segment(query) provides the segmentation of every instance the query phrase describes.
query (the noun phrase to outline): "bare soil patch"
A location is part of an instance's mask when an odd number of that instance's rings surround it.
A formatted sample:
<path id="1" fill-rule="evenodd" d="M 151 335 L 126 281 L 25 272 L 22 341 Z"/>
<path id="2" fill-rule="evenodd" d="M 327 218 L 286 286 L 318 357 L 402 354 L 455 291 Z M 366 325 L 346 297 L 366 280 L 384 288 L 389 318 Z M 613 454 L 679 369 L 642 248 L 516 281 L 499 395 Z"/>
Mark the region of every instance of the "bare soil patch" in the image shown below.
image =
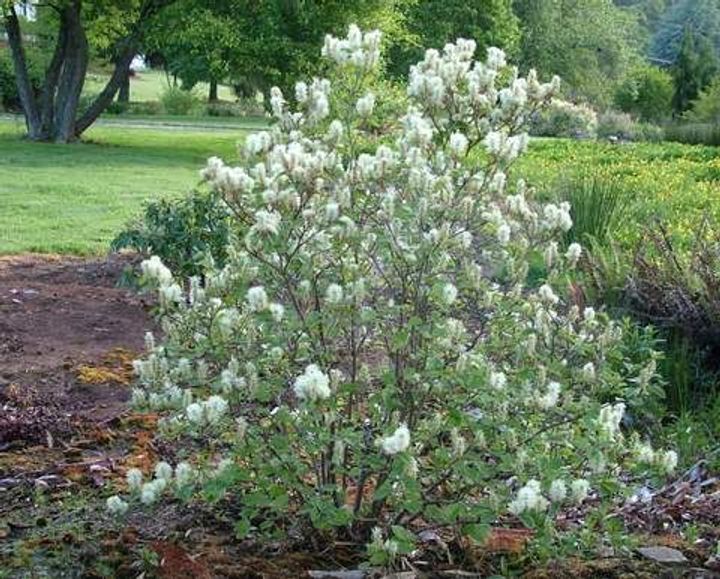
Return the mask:
<path id="1" fill-rule="evenodd" d="M 130 264 L 128 258 L 115 257 L 91 260 L 30 255 L 0 258 L 0 402 L 5 410 L 0 417 L 0 447 L 15 442 L 37 442 L 40 436 L 62 436 L 69 422 L 77 420 L 96 422 L 107 420 L 124 411 L 128 393 L 126 375 L 128 362 L 142 349 L 144 332 L 153 327 L 148 304 L 142 296 L 116 286 L 123 268 Z M 22 425 L 12 417 L 16 414 Z"/>

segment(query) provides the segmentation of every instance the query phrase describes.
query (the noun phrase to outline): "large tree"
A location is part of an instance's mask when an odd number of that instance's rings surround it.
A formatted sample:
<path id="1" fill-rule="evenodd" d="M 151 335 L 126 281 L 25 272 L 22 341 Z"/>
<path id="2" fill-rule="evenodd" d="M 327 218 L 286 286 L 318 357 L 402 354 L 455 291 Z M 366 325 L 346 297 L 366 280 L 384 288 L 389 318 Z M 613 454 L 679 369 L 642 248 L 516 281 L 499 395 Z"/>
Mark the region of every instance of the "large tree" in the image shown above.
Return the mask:
<path id="1" fill-rule="evenodd" d="M 520 35 L 518 20 L 513 11 L 511 0 L 412 0 L 401 7 L 407 31 L 411 34 L 409 41 L 395 43 L 389 50 L 389 62 L 390 72 L 399 76 L 407 74 L 410 65 L 421 60 L 426 48 L 441 48 L 447 43 L 462 37 L 472 39 L 477 43 L 480 56 L 488 46 L 497 46 L 514 53 L 518 46 Z"/>
<path id="2" fill-rule="evenodd" d="M 677 0 L 666 11 L 652 40 L 651 56 L 657 60 L 669 63 L 675 63 L 679 56 L 683 46 L 686 30 L 690 30 L 698 43 L 709 43 L 716 55 L 720 57 L 720 0 Z"/>
<path id="3" fill-rule="evenodd" d="M 38 6 L 38 11 L 49 11 L 44 17 L 53 27 L 54 46 L 40 91 L 35 91 L 30 81 L 25 46 L 26 39 L 14 2 L 10 0 L 0 0 L 4 24 L 13 61 L 19 97 L 25 117 L 28 137 L 33 140 L 68 142 L 76 139 L 92 124 L 111 102 L 127 75 L 133 58 L 140 48 L 148 24 L 156 14 L 174 0 L 53 0 Z M 106 51 L 113 55 L 113 71 L 105 87 L 85 110 L 78 110 L 94 40 Z"/>
<path id="4" fill-rule="evenodd" d="M 563 80 L 564 89 L 569 97 L 586 99 L 602 106 L 609 105 L 617 85 L 641 59 L 642 36 L 639 29 L 637 12 L 617 6 L 610 0 L 514 0 L 514 7 L 521 22 L 522 36 L 521 61 L 525 68 L 537 68 L 543 75 L 558 74 Z"/>
<path id="5" fill-rule="evenodd" d="M 148 46 L 163 57 L 168 71 L 182 80 L 183 86 L 190 87 L 199 82 L 228 82 L 249 90 L 263 90 L 274 84 L 286 89 L 291 88 L 296 80 L 319 73 L 321 62 L 316 56 L 326 33 L 344 34 L 349 24 L 354 22 L 366 27 L 383 29 L 391 43 L 403 32 L 401 7 L 416 0 L 267 0 L 177 0 L 175 4 L 162 15 L 163 27 L 153 27 Z"/>

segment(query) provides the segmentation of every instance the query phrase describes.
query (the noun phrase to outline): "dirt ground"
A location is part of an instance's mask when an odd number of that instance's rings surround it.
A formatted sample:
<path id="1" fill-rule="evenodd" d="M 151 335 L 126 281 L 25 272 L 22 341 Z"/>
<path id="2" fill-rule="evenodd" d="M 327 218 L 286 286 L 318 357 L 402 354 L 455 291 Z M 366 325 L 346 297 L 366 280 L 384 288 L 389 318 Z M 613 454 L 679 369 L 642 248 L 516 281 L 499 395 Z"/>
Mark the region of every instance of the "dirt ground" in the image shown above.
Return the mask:
<path id="1" fill-rule="evenodd" d="M 128 388 L 123 379 L 110 373 L 104 381 L 102 375 L 88 376 L 89 368 L 118 365 L 123 357 L 130 358 L 142 350 L 144 333 L 153 327 L 148 305 L 143 297 L 127 289 L 117 288 L 117 281 L 129 261 L 121 258 L 87 260 L 34 256 L 0 258 L 0 401 L 16 391 L 23 398 L 33 397 L 44 411 L 52 409 L 62 423 L 76 419 L 103 421 L 123 412 L 128 395 Z M 13 430 L 8 428 L 3 429 L 0 416 L 0 448 L 12 442 Z M 50 432 L 56 426 L 49 424 Z"/>

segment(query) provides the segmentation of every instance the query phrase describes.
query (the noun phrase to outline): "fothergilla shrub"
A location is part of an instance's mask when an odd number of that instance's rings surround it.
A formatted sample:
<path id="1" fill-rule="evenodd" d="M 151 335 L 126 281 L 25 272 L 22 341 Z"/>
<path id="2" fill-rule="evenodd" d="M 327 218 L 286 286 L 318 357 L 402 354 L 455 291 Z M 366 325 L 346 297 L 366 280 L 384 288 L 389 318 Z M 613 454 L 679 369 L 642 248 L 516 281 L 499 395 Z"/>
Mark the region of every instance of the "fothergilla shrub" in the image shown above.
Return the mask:
<path id="1" fill-rule="evenodd" d="M 165 412 L 161 431 L 168 437 L 192 437 L 197 452 L 178 464 L 159 463 L 152 478 L 129 471 L 130 501 L 148 505 L 171 493 L 208 500 L 232 500 L 238 536 L 301 537 L 366 543 L 370 562 L 388 566 L 413 549 L 419 530 L 440 527 L 481 542 L 498 516 L 511 516 L 541 530 L 562 507 L 583 503 L 589 495 L 611 498 L 621 489 L 620 469 L 651 468 L 658 474 L 674 469 L 675 453 L 654 450 L 622 427 L 626 408 L 655 393 L 655 352 L 626 357 L 622 327 L 595 310 L 567 305 L 559 287 L 584 250 L 576 243 L 560 251 L 562 236 L 572 226 L 568 204 L 539 204 L 531 187 L 510 177 L 510 168 L 529 142 L 522 127 L 557 94 L 558 79 L 543 85 L 532 71 L 524 79 L 506 63 L 504 52 L 490 48 L 484 61 L 474 61 L 475 43 L 466 39 L 426 53 L 424 60 L 411 69 L 408 87 L 409 105 L 399 122 L 377 123 L 383 93 L 373 93 L 372 74 L 380 59 L 380 34 L 351 27 L 346 39 L 327 36 L 322 54 L 341 70 L 339 90 L 323 79 L 297 84 L 294 108 L 277 88 L 272 91 L 273 130 L 248 136 L 237 167 L 211 158 L 202 175 L 231 208 L 236 235 L 224 267 L 206 270 L 204 284 L 194 277 L 187 292 L 157 256 L 143 263 L 144 278 L 158 287 L 164 336 L 161 344 L 148 335 L 147 356 L 136 364 L 139 383 L 132 397 L 136 407 Z M 534 290 L 526 286 L 528 263 L 540 254 L 546 263 L 547 279 Z M 127 499 L 112 497 L 108 507 L 119 514 L 129 508 Z"/>

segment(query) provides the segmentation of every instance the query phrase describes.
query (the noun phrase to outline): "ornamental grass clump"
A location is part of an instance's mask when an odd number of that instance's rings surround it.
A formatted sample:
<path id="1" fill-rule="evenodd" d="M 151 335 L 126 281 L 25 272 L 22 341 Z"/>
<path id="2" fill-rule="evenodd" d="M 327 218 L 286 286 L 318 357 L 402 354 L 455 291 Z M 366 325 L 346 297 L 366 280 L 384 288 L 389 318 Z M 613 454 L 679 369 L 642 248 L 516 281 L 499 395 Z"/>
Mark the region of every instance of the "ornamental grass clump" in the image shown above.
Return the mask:
<path id="1" fill-rule="evenodd" d="M 339 90 L 321 78 L 299 84 L 293 99 L 273 88 L 271 103 L 276 123 L 270 131 L 248 136 L 237 167 L 212 158 L 202 174 L 211 187 L 221 192 L 234 217 L 235 239 L 224 268 L 210 268 L 177 296 L 178 285 L 155 260 L 145 265 L 146 282 L 158 285 L 164 339 L 158 345 L 149 336 L 147 357 L 136 364 L 139 380 L 133 403 L 142 408 L 167 411 L 161 427 L 165 436 L 196 437 L 181 480 L 169 469 L 141 482 L 134 472 L 132 501 L 152 502 L 172 493 L 232 502 L 238 536 L 308 537 L 366 543 L 371 562 L 386 565 L 411 551 L 419 529 L 440 527 L 481 541 L 499 515 L 515 516 L 540 529 L 559 509 L 620 490 L 619 469 L 636 465 L 637 441 L 621 427 L 626 409 L 640 403 L 656 389 L 653 352 L 626 359 L 621 326 L 589 308 L 568 307 L 557 284 L 580 257 L 581 246 L 558 252 L 558 242 L 572 225 L 568 204 L 538 204 L 529 185 L 510 179 L 510 167 L 528 144 L 523 124 L 558 92 L 558 79 L 543 85 L 532 71 L 522 79 L 498 49 L 490 49 L 484 62 L 475 60 L 475 42 L 465 39 L 431 51 L 410 71 L 407 110 L 400 120 L 387 119 L 385 132 L 371 131 L 384 94 L 374 94 L 372 81 L 380 56 L 380 34 L 351 27 L 346 39 L 327 37 L 322 54 L 338 68 Z M 529 260 L 545 254 L 548 278 L 539 290 L 526 287 Z"/>

